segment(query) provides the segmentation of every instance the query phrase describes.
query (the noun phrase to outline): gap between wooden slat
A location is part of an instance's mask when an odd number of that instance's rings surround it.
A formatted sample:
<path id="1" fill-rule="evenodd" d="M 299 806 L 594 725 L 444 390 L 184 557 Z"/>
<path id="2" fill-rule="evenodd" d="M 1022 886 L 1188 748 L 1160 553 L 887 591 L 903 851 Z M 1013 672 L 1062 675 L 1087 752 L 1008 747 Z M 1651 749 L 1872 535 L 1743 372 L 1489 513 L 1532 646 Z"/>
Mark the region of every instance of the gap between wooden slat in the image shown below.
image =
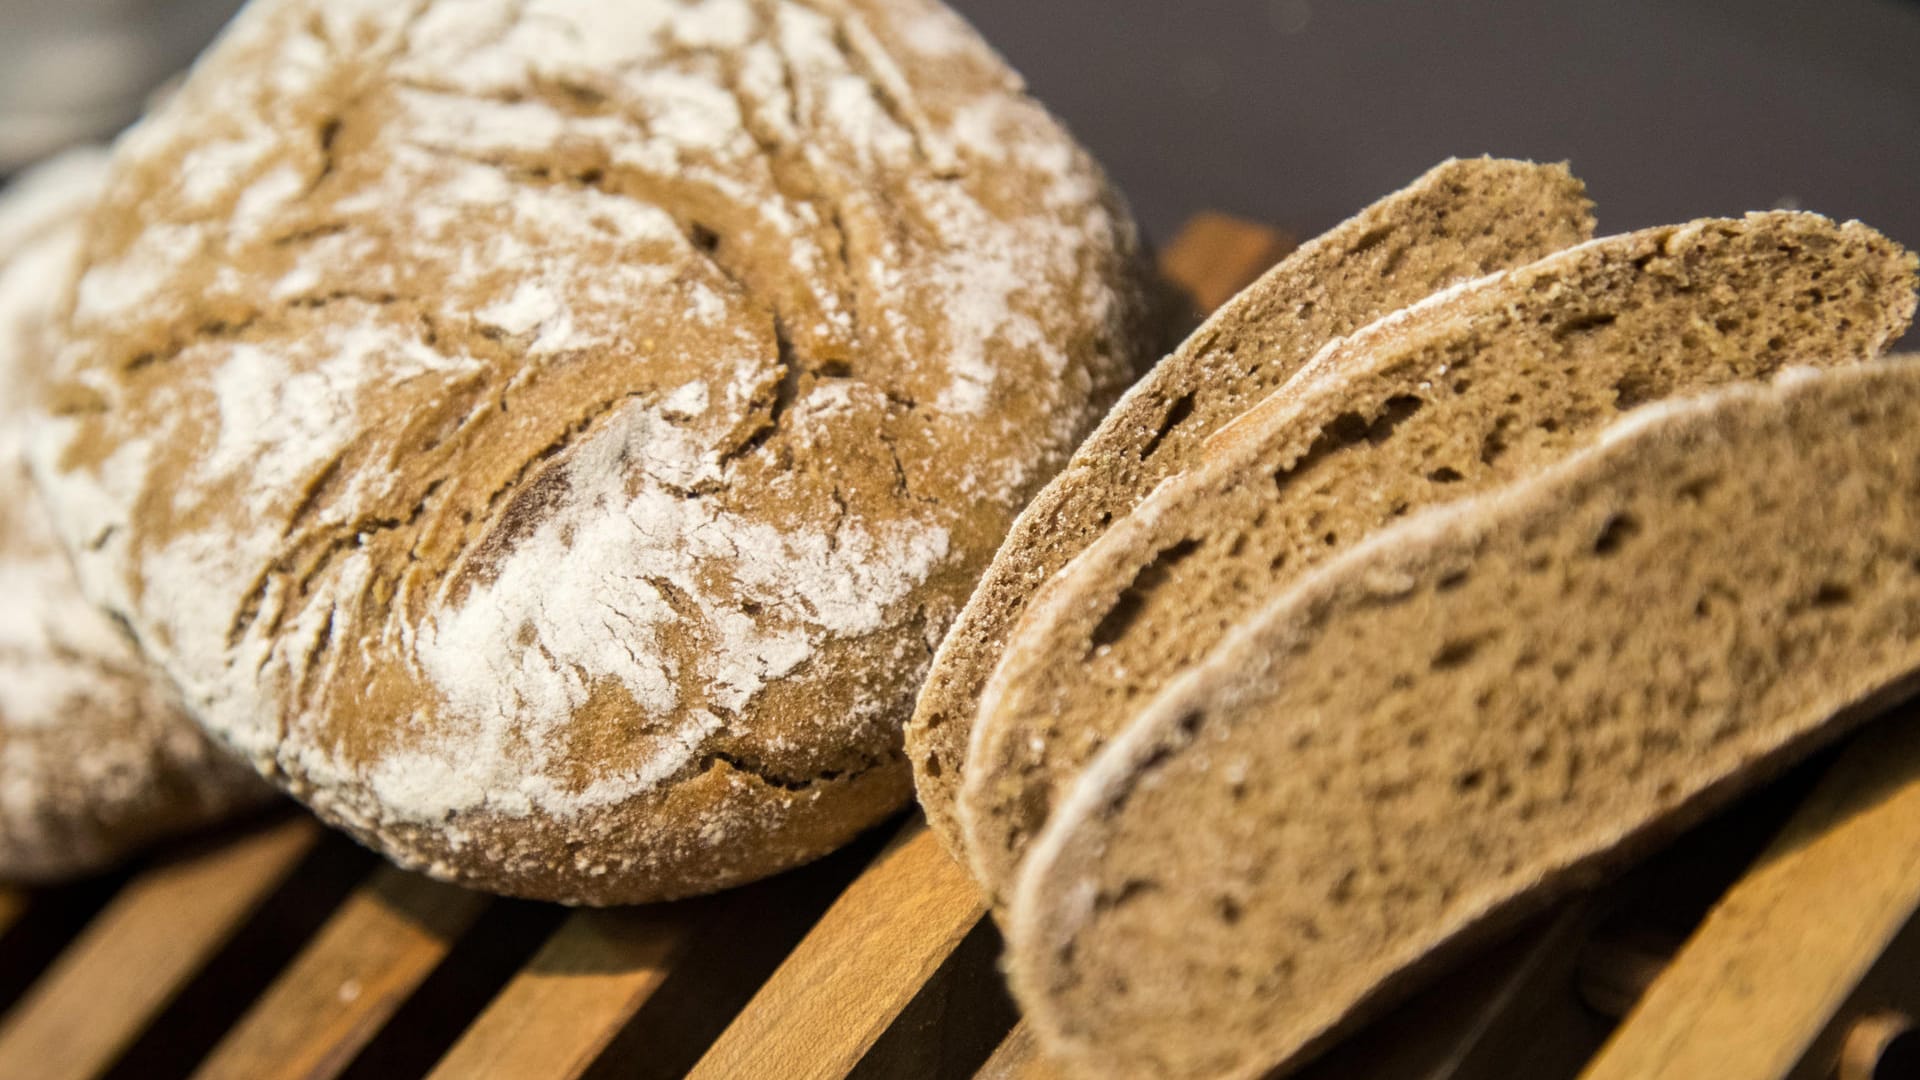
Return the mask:
<path id="1" fill-rule="evenodd" d="M 206 1080 L 329 1080 L 343 1071 L 486 908 L 489 897 L 385 865 L 362 884 L 216 1049 L 196 1075 Z"/>
<path id="2" fill-rule="evenodd" d="M 0 1076 L 34 1077 L 38 1080 L 81 1080 L 103 1071 L 322 835 L 318 824 L 303 817 L 285 819 L 220 843 L 177 856 L 138 875 L 99 913 L 0 1026 Z"/>
<path id="3" fill-rule="evenodd" d="M 1532 921 L 1490 948 L 1475 951 L 1439 982 L 1338 1042 L 1329 1052 L 1298 1071 L 1299 1080 L 1480 1080 L 1522 1075 L 1565 1075 L 1589 1053 L 1594 1042 L 1576 1038 L 1570 1055 L 1556 1052 L 1565 1038 L 1569 1012 L 1585 1014 L 1574 992 L 1574 972 L 1581 947 L 1597 919 L 1597 905 L 1584 896 Z"/>
<path id="4" fill-rule="evenodd" d="M 1920 710 L 1909 707 L 1869 728 L 1845 754 L 1755 867 L 1725 895 L 1582 1075 L 1591 1080 L 1684 1080 L 1708 1075 L 1723 1080 L 1775 1080 L 1794 1071 L 1889 945 L 1920 909 Z M 1809 1061 L 1807 1069 L 1817 1074 L 1824 1064 Z"/>
<path id="5" fill-rule="evenodd" d="M 976 1075 L 977 1080 L 1062 1080 L 1063 1075 L 1042 1056 L 1035 1034 L 1025 1022 L 1021 1020 L 1005 1037 L 989 1059 Z"/>
<path id="6" fill-rule="evenodd" d="M 583 1076 L 660 1077 L 681 1075 L 826 907 L 875 856 L 883 834 L 866 836 L 820 861 L 782 876 L 709 897 L 668 904 L 574 913 L 493 1000 L 434 1068 L 434 1077 L 515 1080 L 574 1080 Z"/>
<path id="7" fill-rule="evenodd" d="M 848 1075 L 848 1080 L 893 1080 L 902 1076 L 920 1080 L 971 1080 L 1020 1018 L 997 962 L 1004 946 L 992 919 L 979 919 L 932 976 L 926 980 Z"/>
<path id="8" fill-rule="evenodd" d="M 13 888 L 0 888 L 0 936 L 4 934 L 26 910 L 27 898 L 24 894 Z"/>
<path id="9" fill-rule="evenodd" d="M 582 912 L 569 917 L 534 958 L 488 1007 L 430 1074 L 436 1080 L 541 1080 L 579 1076 L 657 989 L 696 934 L 697 905 L 681 904 Z"/>

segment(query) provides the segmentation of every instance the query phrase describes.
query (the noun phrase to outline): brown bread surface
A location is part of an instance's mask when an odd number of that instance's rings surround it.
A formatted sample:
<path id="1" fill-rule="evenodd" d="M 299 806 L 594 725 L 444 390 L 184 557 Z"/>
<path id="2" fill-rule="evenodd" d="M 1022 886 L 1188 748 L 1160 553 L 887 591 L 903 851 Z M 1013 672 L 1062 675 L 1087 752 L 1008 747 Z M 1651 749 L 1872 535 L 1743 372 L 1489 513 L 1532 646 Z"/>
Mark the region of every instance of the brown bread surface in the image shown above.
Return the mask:
<path id="1" fill-rule="evenodd" d="M 1920 660 L 1920 364 L 1908 361 L 1785 375 L 1772 386 L 1745 385 L 1653 407 L 1615 425 L 1593 450 L 1486 498 L 1438 508 L 1377 535 L 1288 591 L 1153 701 L 1087 769 L 1027 862 L 1010 915 L 1010 970 L 1028 1017 L 1054 1052 L 1086 1076 L 1251 1077 L 1299 1061 L 1356 1014 L 1381 1004 L 1468 939 L 1575 886 L 1680 827 L 1908 689 Z"/>
<path id="2" fill-rule="evenodd" d="M 1483 158 L 1447 161 L 1300 249 L 1231 301 L 1123 397 L 1055 479 L 1028 505 L 941 645 L 906 732 L 919 796 L 932 826 L 957 854 L 959 833 L 953 807 L 978 697 L 1031 592 L 1163 480 L 1190 466 L 1206 437 L 1292 376 L 1325 343 L 1453 282 L 1530 261 L 1588 238 L 1594 226 L 1583 186 L 1563 166 Z"/>
<path id="3" fill-rule="evenodd" d="M 1873 230 L 1808 214 L 1770 213 L 1656 229 L 1602 240 L 1428 301 L 1332 346 L 1295 380 L 1217 434 L 1194 469 L 1164 485 L 1051 581 L 1031 603 L 983 700 L 960 804 L 972 865 L 989 890 L 1002 895 L 1028 842 L 1042 826 L 1057 794 L 1121 722 L 1287 582 L 1401 515 L 1523 477 L 1586 446 L 1615 416 L 1651 400 L 1730 380 L 1764 378 L 1787 363 L 1850 364 L 1876 355 L 1905 329 L 1914 309 L 1913 257 Z"/>

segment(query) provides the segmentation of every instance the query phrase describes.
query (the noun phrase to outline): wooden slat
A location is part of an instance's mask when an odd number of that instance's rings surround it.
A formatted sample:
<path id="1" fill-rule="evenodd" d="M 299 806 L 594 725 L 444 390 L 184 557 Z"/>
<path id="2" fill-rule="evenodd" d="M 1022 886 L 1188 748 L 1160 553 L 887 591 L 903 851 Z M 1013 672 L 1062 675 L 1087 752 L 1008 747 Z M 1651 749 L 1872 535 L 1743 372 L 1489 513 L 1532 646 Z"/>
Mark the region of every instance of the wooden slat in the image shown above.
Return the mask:
<path id="1" fill-rule="evenodd" d="M 864 873 L 849 886 L 693 1070 L 693 1078 L 728 1080 L 735 1077 L 780 1076 L 796 1079 L 844 1077 L 981 917 L 984 909 L 974 884 L 916 815 Z"/>
<path id="2" fill-rule="evenodd" d="M 437 1080 L 570 1080 L 581 1075 L 662 983 L 695 937 L 700 907 L 682 904 L 618 910 L 584 911 L 572 915 L 457 1042 L 430 1075 Z"/>
<path id="3" fill-rule="evenodd" d="M 434 1067 L 434 1077 L 510 1077 L 514 1080 L 572 1080 L 603 1064 L 593 1075 L 677 1075 L 687 1069 L 842 888 L 873 856 L 880 838 L 873 836 L 792 873 L 715 896 L 669 904 L 573 913 L 494 998 Z"/>
<path id="4" fill-rule="evenodd" d="M 183 854 L 137 875 L 94 919 L 0 1027 L 0 1076 L 29 1076 L 45 1080 L 92 1077 L 114 1061 L 151 1018 L 236 929 L 258 903 L 281 882 L 321 835 L 319 826 L 307 818 L 289 818 L 249 832 L 213 848 Z"/>
<path id="5" fill-rule="evenodd" d="M 1706 1075 L 1727 1080 L 1774 1080 L 1792 1073 L 1920 906 L 1920 716 L 1910 710 L 1871 729 L 1843 756 L 1763 858 L 1722 899 L 1583 1074 L 1591 1080 L 1685 1080 Z M 1906 973 L 1909 990 L 1920 981 Z"/>
<path id="6" fill-rule="evenodd" d="M 205 1080 L 327 1080 L 340 1074 L 486 908 L 489 898 L 387 865 L 362 884 L 210 1056 L 197 1075 Z"/>
<path id="7" fill-rule="evenodd" d="M 1494 948 L 1474 956 L 1463 969 L 1340 1044 L 1329 1056 L 1308 1064 L 1299 1075 L 1302 1080 L 1491 1080 L 1525 1074 L 1516 1064 L 1546 1057 L 1534 1043 L 1543 1037 L 1542 1015 L 1577 1006 L 1571 995 L 1571 974 L 1580 945 L 1594 922 L 1593 906 L 1583 900 L 1569 905 Z M 1010 1032 L 977 1076 L 977 1080 L 1062 1080 L 1062 1074 L 1043 1057 L 1031 1030 L 1023 1021 Z M 1566 1075 L 1547 1068 L 1537 1075 Z"/>
<path id="8" fill-rule="evenodd" d="M 1210 312 L 1245 287 L 1296 246 L 1295 240 L 1283 233 L 1222 214 L 1205 212 L 1193 216 L 1160 255 L 1160 271 L 1168 280 L 1188 292 L 1201 312 Z"/>
<path id="9" fill-rule="evenodd" d="M 971 1080 L 1021 1019 L 999 964 L 1004 945 L 992 919 L 980 919 L 920 988 L 858 1062 L 847 1080 L 889 1080 L 898 1076 L 926 1080 Z"/>

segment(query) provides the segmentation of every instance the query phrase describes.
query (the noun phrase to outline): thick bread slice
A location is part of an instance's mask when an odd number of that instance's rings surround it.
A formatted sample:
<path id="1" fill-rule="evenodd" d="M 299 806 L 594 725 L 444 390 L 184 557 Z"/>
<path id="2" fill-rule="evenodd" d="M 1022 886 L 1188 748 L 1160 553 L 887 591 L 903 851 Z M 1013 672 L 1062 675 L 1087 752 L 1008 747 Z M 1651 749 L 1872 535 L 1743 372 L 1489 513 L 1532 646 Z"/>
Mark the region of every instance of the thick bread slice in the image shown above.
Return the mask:
<path id="1" fill-rule="evenodd" d="M 1670 833 L 1907 690 L 1920 666 L 1920 364 L 1906 361 L 1784 377 L 1650 408 L 1615 426 L 1592 450 L 1487 498 L 1442 507 L 1381 533 L 1301 582 L 1155 699 L 1083 774 L 1023 869 L 1010 917 L 1010 970 L 1027 1016 L 1051 1048 L 1087 1076 L 1248 1077 L 1297 1062 L 1358 1011 L 1378 1004 L 1478 932 L 1571 888 L 1623 854 Z"/>
<path id="2" fill-rule="evenodd" d="M 1195 449 L 1212 432 L 1294 374 L 1323 344 L 1454 281 L 1525 263 L 1592 235 L 1591 203 L 1566 167 L 1485 158 L 1443 162 L 1412 184 L 1302 247 L 1228 304 L 1124 397 L 1056 479 L 1030 503 L 941 647 L 906 734 L 920 797 L 936 830 L 958 851 L 952 803 L 978 696 L 1029 593 L 1162 480 L 1190 464 Z"/>
<path id="3" fill-rule="evenodd" d="M 1774 213 L 1651 230 L 1595 242 L 1426 302 L 1333 346 L 1292 383 L 1217 434 L 1196 469 L 1162 487 L 1052 581 L 1032 603 L 984 697 L 960 802 L 972 863 L 988 890 L 1000 895 L 1059 790 L 1126 717 L 1286 581 L 1401 514 L 1523 476 L 1587 444 L 1619 411 L 1690 388 L 1767 375 L 1786 363 L 1847 364 L 1874 356 L 1906 327 L 1915 305 L 1912 257 L 1872 229 L 1806 214 Z"/>

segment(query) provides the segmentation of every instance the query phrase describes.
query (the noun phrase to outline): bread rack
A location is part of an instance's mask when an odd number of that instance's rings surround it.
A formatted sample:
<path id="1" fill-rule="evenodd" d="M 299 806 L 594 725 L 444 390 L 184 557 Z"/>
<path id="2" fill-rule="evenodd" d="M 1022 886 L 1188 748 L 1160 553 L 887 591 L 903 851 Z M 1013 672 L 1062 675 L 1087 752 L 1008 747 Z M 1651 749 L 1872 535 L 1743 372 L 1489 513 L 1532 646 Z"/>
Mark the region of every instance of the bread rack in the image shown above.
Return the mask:
<path id="1" fill-rule="evenodd" d="M 718 897 L 602 912 L 495 899 L 403 872 L 289 810 L 166 853 L 118 875 L 52 890 L 0 890 L 0 1078 L 477 1078 L 532 1080 L 618 1077 L 1043 1079 L 1053 1076 L 1005 993 L 996 965 L 999 940 L 970 881 L 914 814 L 807 868 Z M 1770 785 L 1624 876 L 1601 882 L 1460 960 L 1452 974 L 1347 1038 L 1302 1074 L 1315 1080 L 1458 1080 L 1580 1076 L 1596 1080 L 1877 1080 L 1920 1075 L 1920 828 L 1920 724 L 1892 716 Z M 1202 213 L 1163 252 L 1163 271 L 1204 309 L 1221 303 L 1292 246 L 1278 231 Z"/>

